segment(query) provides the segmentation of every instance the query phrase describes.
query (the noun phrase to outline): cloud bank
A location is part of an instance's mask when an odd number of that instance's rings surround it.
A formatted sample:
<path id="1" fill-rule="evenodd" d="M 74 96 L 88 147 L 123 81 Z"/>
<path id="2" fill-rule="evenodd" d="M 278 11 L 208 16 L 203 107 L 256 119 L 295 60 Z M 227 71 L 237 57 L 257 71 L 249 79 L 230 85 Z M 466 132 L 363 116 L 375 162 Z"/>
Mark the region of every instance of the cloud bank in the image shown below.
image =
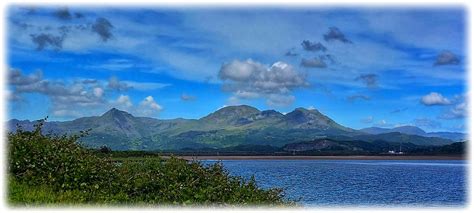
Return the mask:
<path id="1" fill-rule="evenodd" d="M 430 106 L 443 105 L 447 105 L 451 103 L 449 100 L 439 93 L 435 92 L 432 92 L 422 97 L 420 101 L 423 105 Z"/>
<path id="2" fill-rule="evenodd" d="M 219 72 L 218 77 L 223 81 L 222 90 L 233 93 L 233 99 L 247 99 L 262 98 L 266 99 L 268 105 L 275 106 L 284 106 L 289 105 L 296 99 L 291 94 L 292 91 L 298 88 L 303 88 L 309 86 L 305 75 L 297 71 L 290 65 L 284 62 L 279 61 L 268 67 L 267 66 L 249 59 L 244 61 L 235 60 L 229 63 L 223 64 Z"/>

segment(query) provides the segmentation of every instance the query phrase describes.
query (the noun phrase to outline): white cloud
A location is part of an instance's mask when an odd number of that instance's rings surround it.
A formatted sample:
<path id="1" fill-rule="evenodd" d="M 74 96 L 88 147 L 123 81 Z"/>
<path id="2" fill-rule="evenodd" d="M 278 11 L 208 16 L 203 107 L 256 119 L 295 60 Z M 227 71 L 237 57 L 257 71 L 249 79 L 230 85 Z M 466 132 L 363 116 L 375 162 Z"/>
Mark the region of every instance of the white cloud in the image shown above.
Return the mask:
<path id="1" fill-rule="evenodd" d="M 432 92 L 426 95 L 421 98 L 421 103 L 427 106 L 440 105 L 447 105 L 451 103 L 449 100 L 439 93 L 435 92 Z"/>
<path id="2" fill-rule="evenodd" d="M 93 110 L 103 105 L 106 101 L 103 97 L 103 89 L 99 86 L 94 86 L 88 83 L 82 81 L 68 82 L 43 79 L 40 71 L 29 75 L 25 75 L 19 70 L 10 70 L 9 77 L 9 83 L 12 88 L 12 92 L 11 96 L 21 100 L 23 94 L 32 93 L 45 95 L 51 102 L 50 110 L 53 115 L 65 117 L 69 116 L 73 117 L 78 115 L 78 109 L 85 110 Z"/>
<path id="3" fill-rule="evenodd" d="M 40 70 L 36 71 L 36 72 L 26 76 L 20 71 L 22 70 L 14 69 L 10 69 L 8 73 L 8 83 L 14 85 L 27 85 L 36 83 L 42 80 L 43 76 L 42 71 Z"/>
<path id="4" fill-rule="evenodd" d="M 136 105 L 134 105 L 131 99 L 128 95 L 124 95 L 122 94 L 115 100 L 110 102 L 109 107 L 114 107 L 123 110 L 127 111 L 135 116 L 156 117 L 157 117 L 159 113 L 163 110 L 162 106 L 158 104 L 152 96 L 148 96 L 141 101 Z"/>
<path id="5" fill-rule="evenodd" d="M 139 106 L 135 110 L 135 114 L 139 116 L 153 116 L 158 114 L 164 108 L 157 103 L 156 102 L 152 96 L 147 96 L 144 100 L 140 102 Z"/>
<path id="6" fill-rule="evenodd" d="M 110 76 L 107 86 L 110 89 L 119 91 L 123 91 L 127 90 L 131 88 L 128 84 L 124 82 L 119 80 L 116 76 L 112 76 L 111 78 Z"/>
<path id="7" fill-rule="evenodd" d="M 132 103 L 129 96 L 125 95 L 120 95 L 117 99 L 116 101 L 112 102 L 112 104 L 117 106 L 117 108 L 123 108 L 128 109 L 134 105 Z"/>
<path id="8" fill-rule="evenodd" d="M 133 89 L 143 91 L 154 90 L 163 88 L 172 85 L 170 84 L 154 82 L 147 82 L 127 81 L 123 81 L 119 80 L 116 76 L 111 76 L 113 77 L 110 77 L 107 83 L 107 88 L 112 89 L 110 90 L 125 91 L 131 89 Z"/>
<path id="9" fill-rule="evenodd" d="M 160 89 L 172 85 L 170 84 L 165 83 L 149 82 L 145 82 L 127 81 L 120 81 L 126 84 L 130 88 L 143 91 Z"/>
<path id="10" fill-rule="evenodd" d="M 444 119 L 459 119 L 467 117 L 468 113 L 468 111 L 467 102 L 462 102 L 457 104 L 451 108 L 446 112 L 440 115 L 439 118 Z"/>
<path id="11" fill-rule="evenodd" d="M 98 87 L 97 87 L 93 89 L 93 92 L 95 96 L 99 98 L 103 96 L 104 92 L 104 90 L 102 88 Z"/>
<path id="12" fill-rule="evenodd" d="M 54 116 L 61 117 L 78 117 L 82 115 L 82 114 L 76 111 L 72 111 L 65 109 L 60 109 L 52 111 L 52 113 Z"/>
<path id="13" fill-rule="evenodd" d="M 289 64 L 280 61 L 275 63 L 269 67 L 250 59 L 243 61 L 235 60 L 222 66 L 219 72 L 219 78 L 224 81 L 222 89 L 233 94 L 232 102 L 235 102 L 240 99 L 246 99 L 265 98 L 268 105 L 275 106 L 286 106 L 292 103 L 296 98 L 290 94 L 295 89 L 309 86 L 309 85 L 304 74 L 297 71 Z"/>
<path id="14" fill-rule="evenodd" d="M 350 80 L 360 75 L 362 71 L 371 70 L 383 72 L 387 70 L 404 70 L 397 81 L 380 81 L 381 88 L 401 87 L 414 81 L 422 85 L 445 84 L 453 85 L 463 81 L 465 77 L 459 74 L 458 70 L 443 70 L 443 72 L 433 72 L 432 63 L 427 64 L 423 61 L 415 61 L 411 55 L 396 47 L 400 44 L 433 50 L 449 49 L 457 53 L 464 52 L 463 30 L 457 30 L 457 23 L 463 19 L 463 11 L 453 9 L 445 12 L 436 10 L 414 11 L 379 11 L 357 10 L 357 14 L 342 12 L 336 17 L 331 10 L 308 11 L 300 15 L 296 12 L 270 11 L 263 13 L 251 11 L 191 11 L 177 15 L 167 14 L 171 20 L 179 20 L 174 24 L 155 22 L 151 25 L 149 20 L 139 20 L 131 19 L 119 11 L 100 10 L 100 15 L 107 18 L 113 28 L 108 28 L 100 32 L 112 32 L 114 38 L 101 43 L 99 36 L 91 30 L 91 25 L 98 17 L 94 10 L 88 10 L 88 16 L 71 25 L 69 34 L 62 43 L 62 51 L 87 53 L 96 51 L 140 56 L 141 61 L 152 67 L 164 67 L 159 70 L 179 79 L 201 81 L 210 76 L 215 76 L 222 61 L 228 60 L 238 55 L 251 55 L 257 57 L 278 59 L 289 47 L 301 47 L 301 41 L 326 34 L 329 27 L 337 26 L 354 44 L 321 41 L 340 63 L 329 67 L 331 72 L 311 74 L 312 81 L 323 81 L 327 83 L 354 86 Z M 55 36 L 61 35 L 58 29 L 65 23 L 55 17 L 22 15 L 17 9 L 12 9 L 15 21 L 33 26 L 25 29 L 19 24 L 10 24 L 8 37 L 13 40 L 12 44 L 30 50 L 35 48 L 30 35 L 37 33 L 39 28 L 50 27 Z M 104 62 L 104 66 L 114 70 L 130 68 L 131 64 L 120 60 L 113 63 Z M 369 37 L 354 36 L 365 34 L 387 38 L 389 45 L 384 40 L 380 42 Z M 297 67 L 301 59 L 287 62 Z M 446 39 L 446 31 L 454 39 Z M 156 37 L 172 38 L 164 41 Z M 189 49 L 196 50 L 190 54 Z M 84 26 L 88 30 L 80 30 Z M 261 42 L 264 37 L 266 42 Z M 422 77 L 414 79 L 410 77 Z"/>
<path id="15" fill-rule="evenodd" d="M 11 69 L 8 74 L 10 87 L 7 94 L 10 101 L 23 101 L 23 94 L 32 93 L 44 95 L 52 102 L 49 108 L 51 114 L 58 117 L 67 117 L 72 118 L 76 117 L 96 115 L 112 107 L 120 108 L 134 114 L 146 116 L 156 116 L 158 112 L 163 108 L 150 95 L 136 106 L 132 102 L 130 96 L 122 94 L 116 99 L 110 99 L 111 90 L 106 90 L 106 88 L 122 91 L 127 88 L 141 90 L 148 90 L 161 88 L 168 85 L 158 83 L 125 81 L 120 81 L 115 77 L 111 77 L 108 82 L 92 79 L 78 79 L 66 81 L 60 81 L 47 79 L 43 79 L 41 70 L 31 74 L 25 75 L 19 70 Z"/>
<path id="16" fill-rule="evenodd" d="M 230 63 L 224 64 L 221 68 L 219 73 L 219 77 L 223 80 L 245 81 L 246 80 L 252 77 L 257 70 L 266 70 L 265 66 L 257 62 L 255 62 L 250 59 L 246 60 L 248 61 L 243 61 L 235 60 Z"/>
<path id="17" fill-rule="evenodd" d="M 119 59 L 110 59 L 100 64 L 91 65 L 85 66 L 87 68 L 97 70 L 115 71 L 119 71 L 126 70 L 132 68 L 136 66 L 133 62 L 133 61 L 127 59 L 123 59 L 117 58 Z"/>
<path id="18" fill-rule="evenodd" d="M 237 90 L 239 91 L 234 92 L 234 96 L 238 98 L 247 99 L 252 99 L 259 98 L 260 96 L 259 94 L 255 92 L 247 91 Z"/>

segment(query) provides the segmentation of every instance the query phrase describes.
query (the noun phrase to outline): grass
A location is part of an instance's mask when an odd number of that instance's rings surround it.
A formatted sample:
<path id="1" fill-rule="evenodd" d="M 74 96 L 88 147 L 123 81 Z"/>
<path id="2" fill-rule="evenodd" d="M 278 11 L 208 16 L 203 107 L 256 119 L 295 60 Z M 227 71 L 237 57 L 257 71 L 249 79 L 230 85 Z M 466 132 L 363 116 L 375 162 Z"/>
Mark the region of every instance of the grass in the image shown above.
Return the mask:
<path id="1" fill-rule="evenodd" d="M 53 206 L 58 203 L 65 204 L 79 204 L 80 200 L 76 199 L 80 197 L 80 192 L 71 190 L 63 192 L 56 192 L 50 187 L 46 185 L 34 186 L 18 181 L 13 178 L 9 178 L 8 187 L 8 202 L 15 206 L 19 206 L 27 204 L 29 206 L 42 206 L 46 205 Z"/>

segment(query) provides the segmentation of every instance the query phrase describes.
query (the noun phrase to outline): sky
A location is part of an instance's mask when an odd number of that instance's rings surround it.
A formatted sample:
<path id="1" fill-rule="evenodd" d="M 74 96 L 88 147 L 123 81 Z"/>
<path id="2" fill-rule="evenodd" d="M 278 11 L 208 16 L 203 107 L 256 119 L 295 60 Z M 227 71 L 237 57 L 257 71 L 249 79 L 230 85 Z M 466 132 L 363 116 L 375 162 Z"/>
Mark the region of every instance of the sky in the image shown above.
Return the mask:
<path id="1" fill-rule="evenodd" d="M 7 22 L 7 94 L 9 118 L 36 120 L 49 116 L 48 120 L 64 121 L 86 116 L 97 116 L 114 107 L 135 115 L 162 119 L 185 118 L 200 118 L 225 106 L 247 104 L 262 110 L 271 109 L 286 113 L 298 107 L 318 110 L 342 125 L 357 129 L 374 126 L 390 128 L 406 125 L 415 125 L 427 131 L 466 131 L 467 100 L 466 10 L 461 7 L 426 8 L 366 7 L 304 7 L 299 8 L 269 7 L 252 8 L 226 7 L 180 7 L 140 7 L 16 6 L 8 7 Z"/>

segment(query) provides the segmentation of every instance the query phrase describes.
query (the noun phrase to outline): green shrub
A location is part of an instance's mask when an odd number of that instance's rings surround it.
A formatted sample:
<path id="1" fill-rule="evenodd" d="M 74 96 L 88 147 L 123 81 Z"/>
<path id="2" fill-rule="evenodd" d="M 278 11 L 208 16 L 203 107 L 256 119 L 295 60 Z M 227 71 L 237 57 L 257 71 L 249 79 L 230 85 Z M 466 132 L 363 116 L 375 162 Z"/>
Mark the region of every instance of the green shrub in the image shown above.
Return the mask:
<path id="1" fill-rule="evenodd" d="M 283 199 L 282 191 L 278 189 L 272 189 L 266 190 L 258 188 L 253 178 L 249 181 L 245 181 L 241 178 L 230 176 L 221 164 L 217 163 L 209 166 L 205 166 L 198 162 L 190 162 L 172 157 L 166 160 L 156 157 L 145 158 L 140 161 L 124 161 L 120 163 L 115 162 L 106 154 L 84 148 L 77 143 L 77 139 L 88 132 L 82 132 L 80 136 L 54 135 L 44 135 L 41 130 L 43 119 L 32 132 L 24 131 L 20 128 L 14 133 L 8 133 L 8 145 L 9 201 L 16 204 L 47 204 L 51 203 L 64 204 L 139 204 L 143 205 L 170 204 L 189 205 L 193 204 L 208 205 L 238 205 L 253 204 L 280 205 L 290 203 Z"/>
<path id="2" fill-rule="evenodd" d="M 24 182 L 30 185 L 47 185 L 57 191 L 77 190 L 85 192 L 81 200 L 85 201 L 89 201 L 102 194 L 108 193 L 114 187 L 113 182 L 117 178 L 116 167 L 111 163 L 110 159 L 97 157 L 87 150 L 75 143 L 80 136 L 52 135 L 44 135 L 40 132 L 43 122 L 42 120 L 31 133 L 20 129 L 15 133 L 9 133 L 8 137 L 9 159 L 8 157 L 9 164 L 8 169 L 10 174 L 19 181 Z"/>
<path id="3" fill-rule="evenodd" d="M 133 161 L 125 162 L 119 169 L 121 180 L 125 185 L 126 192 L 135 202 L 145 201 L 153 203 L 177 204 L 197 204 L 215 205 L 238 204 L 284 204 L 280 189 L 263 190 L 258 188 L 253 178 L 246 183 L 242 178 L 230 176 L 219 163 L 207 167 L 198 162 L 188 162 L 182 159 L 172 158 L 165 161 L 160 161 L 155 158 L 139 162 Z"/>

